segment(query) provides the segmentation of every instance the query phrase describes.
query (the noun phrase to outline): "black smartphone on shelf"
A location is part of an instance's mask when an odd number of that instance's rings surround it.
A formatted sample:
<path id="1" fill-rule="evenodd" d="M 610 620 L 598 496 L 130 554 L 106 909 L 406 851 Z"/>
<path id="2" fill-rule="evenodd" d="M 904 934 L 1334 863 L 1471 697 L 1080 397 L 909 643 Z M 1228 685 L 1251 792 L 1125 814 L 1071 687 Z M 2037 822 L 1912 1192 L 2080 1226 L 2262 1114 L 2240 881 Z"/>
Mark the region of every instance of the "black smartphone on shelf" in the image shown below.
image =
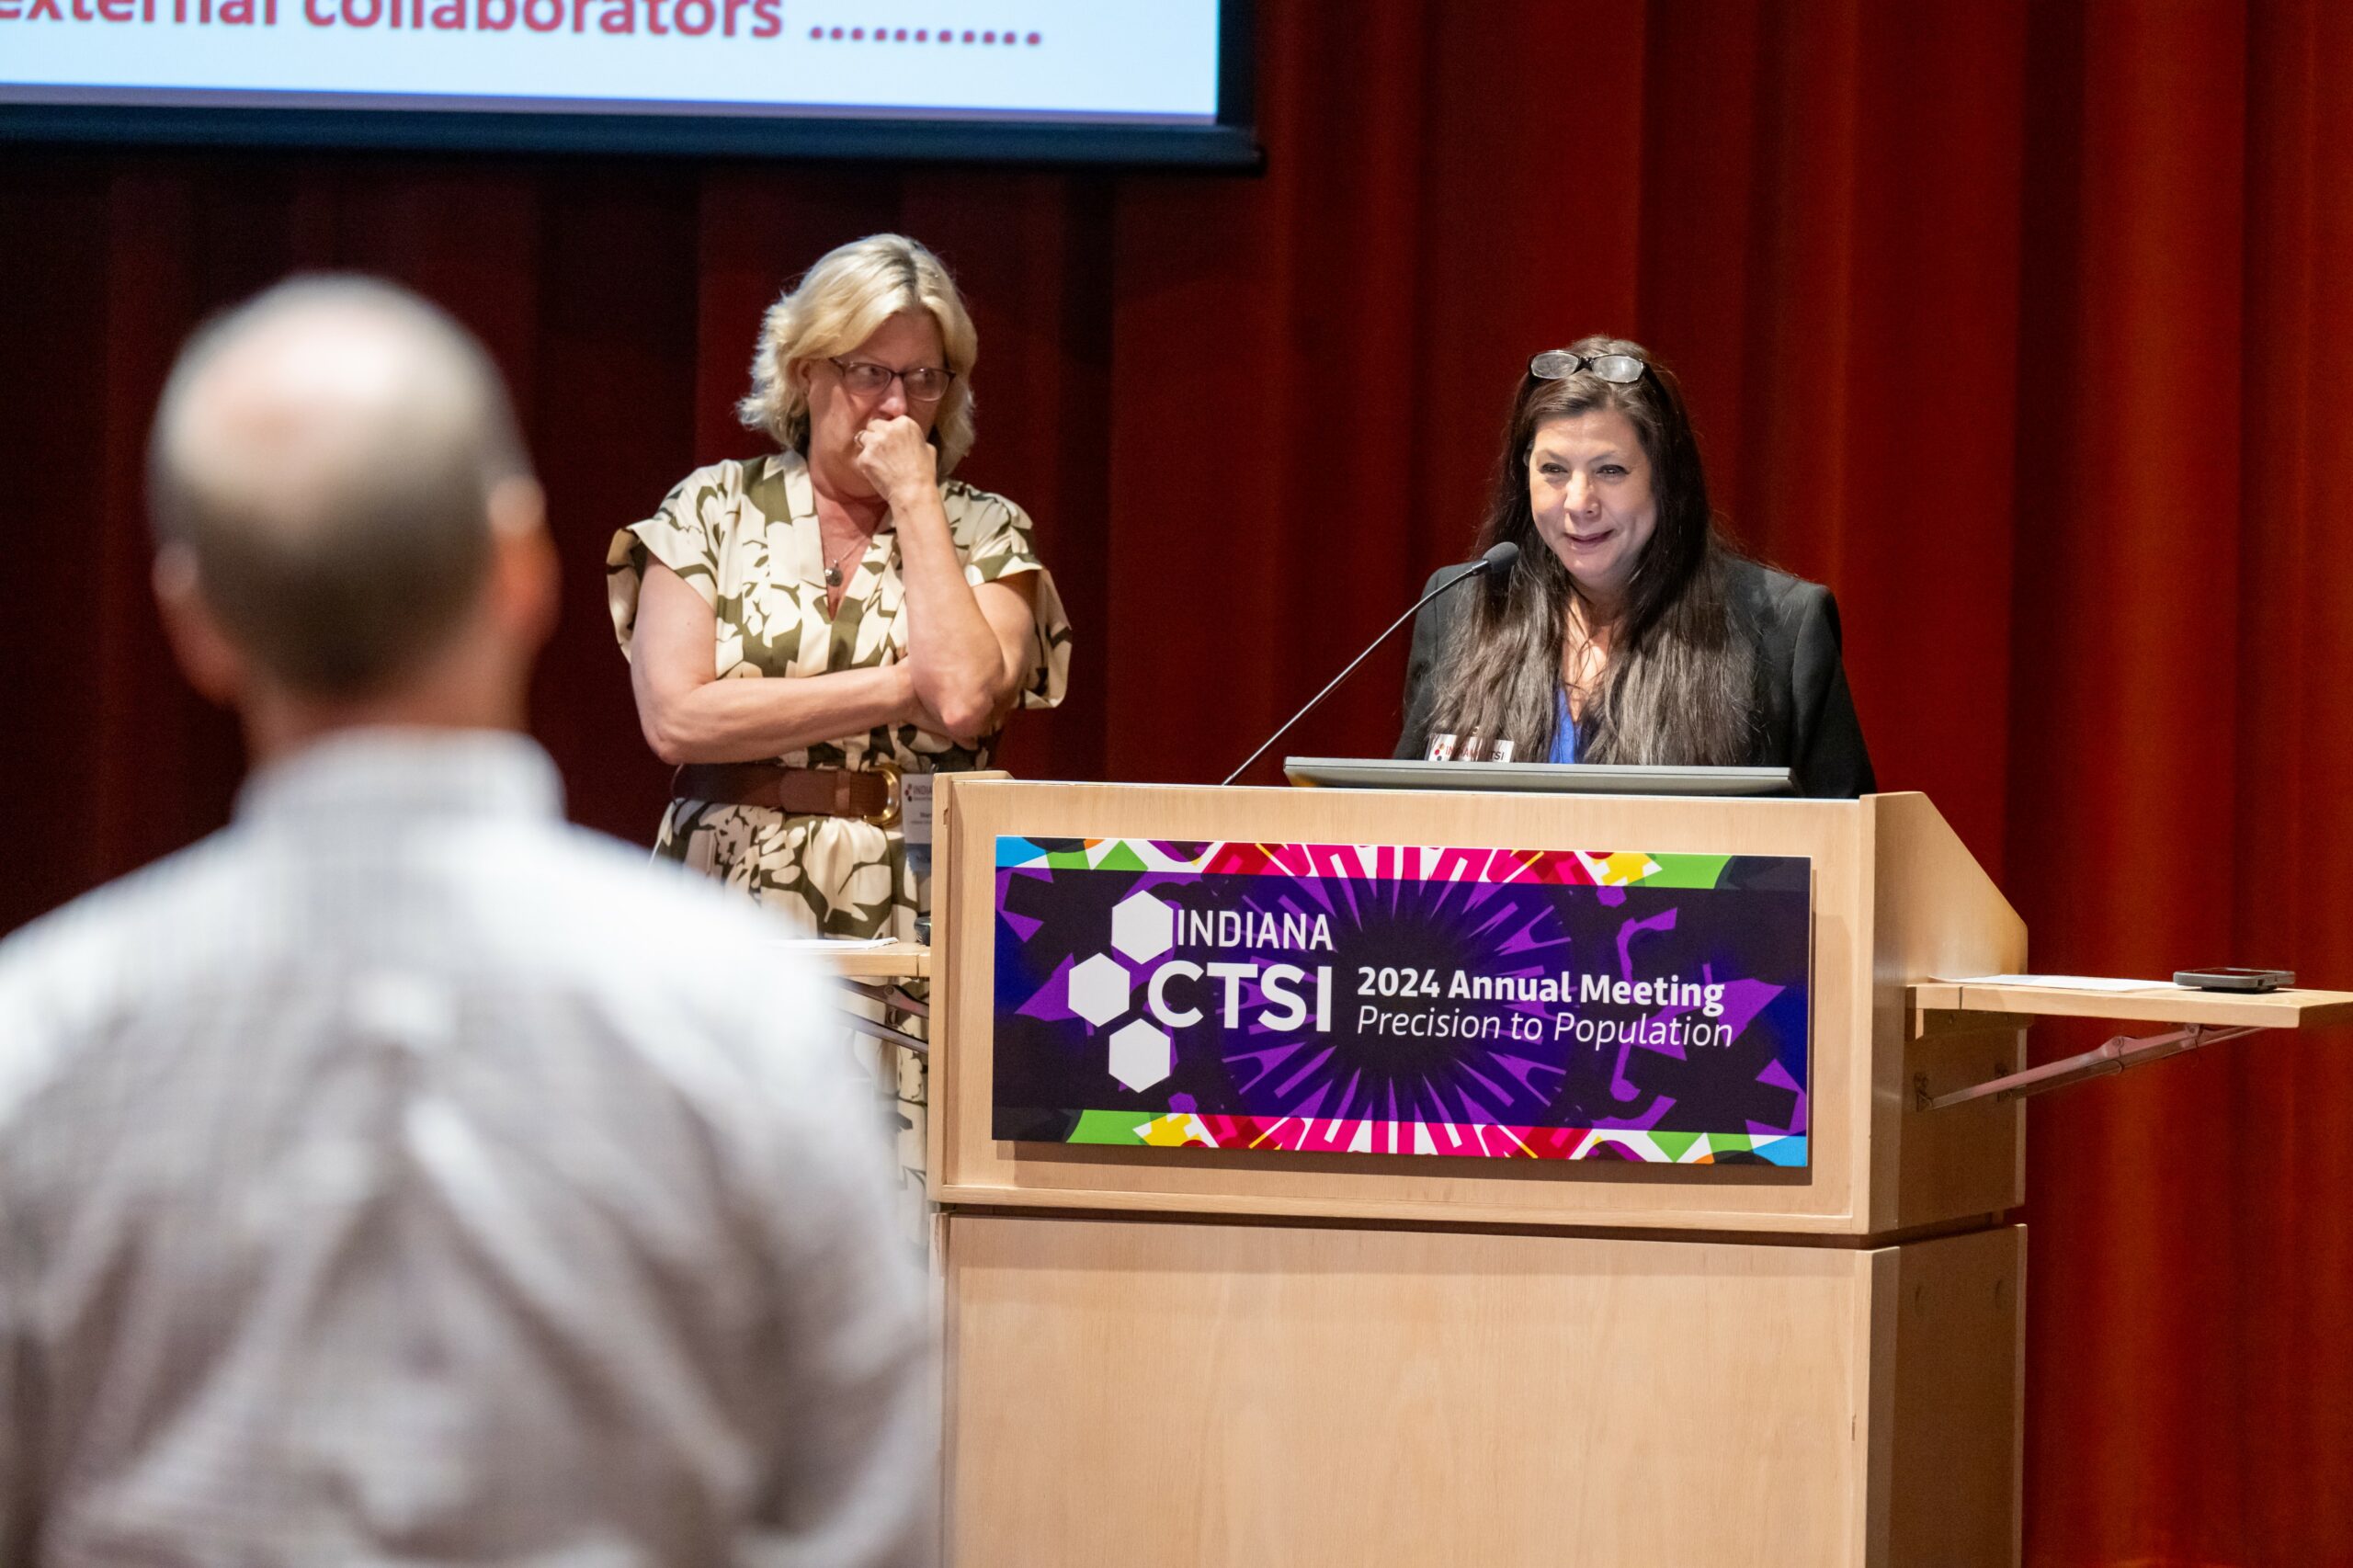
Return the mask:
<path id="1" fill-rule="evenodd" d="M 2273 991 L 2294 984 L 2294 972 L 2287 970 L 2226 967 L 2177 971 L 2173 978 L 2177 986 L 2205 990 L 2261 993 Z"/>

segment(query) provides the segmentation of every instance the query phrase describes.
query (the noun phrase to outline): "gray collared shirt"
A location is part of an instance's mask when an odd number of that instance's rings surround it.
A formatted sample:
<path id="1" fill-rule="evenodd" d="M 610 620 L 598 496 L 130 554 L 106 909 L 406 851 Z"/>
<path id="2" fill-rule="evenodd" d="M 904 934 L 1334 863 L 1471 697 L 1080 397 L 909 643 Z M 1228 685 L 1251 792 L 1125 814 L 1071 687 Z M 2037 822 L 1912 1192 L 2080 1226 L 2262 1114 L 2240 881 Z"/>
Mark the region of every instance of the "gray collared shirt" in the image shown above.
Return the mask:
<path id="1" fill-rule="evenodd" d="M 918 1274 L 891 1222 L 884 1139 L 814 976 L 767 941 L 773 924 L 708 886 L 561 822 L 554 771 L 535 746 L 513 735 L 381 731 L 324 742 L 255 778 L 225 831 L 0 943 L 0 1563 L 313 1566 L 325 1563 L 872 1564 L 928 1558 L 937 1465 L 930 1323 Z"/>

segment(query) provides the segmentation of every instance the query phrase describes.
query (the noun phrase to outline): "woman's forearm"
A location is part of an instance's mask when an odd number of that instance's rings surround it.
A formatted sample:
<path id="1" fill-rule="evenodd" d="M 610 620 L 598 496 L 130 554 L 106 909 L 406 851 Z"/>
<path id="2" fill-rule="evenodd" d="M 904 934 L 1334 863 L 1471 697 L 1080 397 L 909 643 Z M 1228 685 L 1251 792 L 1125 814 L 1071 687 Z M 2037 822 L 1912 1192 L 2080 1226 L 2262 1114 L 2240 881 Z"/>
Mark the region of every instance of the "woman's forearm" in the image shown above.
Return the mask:
<path id="1" fill-rule="evenodd" d="M 646 740 L 659 757 L 670 764 L 765 760 L 816 744 L 863 734 L 875 728 L 921 721 L 905 665 L 889 665 L 809 676 L 721 679 L 674 689 L 660 689 L 661 683 L 639 676 L 639 708 Z"/>
<path id="2" fill-rule="evenodd" d="M 1010 686 L 1003 643 L 980 607 L 956 551 L 936 487 L 895 500 L 906 607 L 908 664 L 916 699 L 949 734 L 968 739 L 992 729 Z"/>
<path id="3" fill-rule="evenodd" d="M 945 721 L 921 699 L 906 663 L 794 677 L 716 678 L 712 662 L 716 622 L 710 605 L 670 568 L 655 562 L 644 572 L 631 643 L 631 681 L 643 733 L 654 754 L 670 764 L 765 760 L 819 743 L 837 741 L 881 728 L 912 723 L 937 734 L 952 734 Z"/>

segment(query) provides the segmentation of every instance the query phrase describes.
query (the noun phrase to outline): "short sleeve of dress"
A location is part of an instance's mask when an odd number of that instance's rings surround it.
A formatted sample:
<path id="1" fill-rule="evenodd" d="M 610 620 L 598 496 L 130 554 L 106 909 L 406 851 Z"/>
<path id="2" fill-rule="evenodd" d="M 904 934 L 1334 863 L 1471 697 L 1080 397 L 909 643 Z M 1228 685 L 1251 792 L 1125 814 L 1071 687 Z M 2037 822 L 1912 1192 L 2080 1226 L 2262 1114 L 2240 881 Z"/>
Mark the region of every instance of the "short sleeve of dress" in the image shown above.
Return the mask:
<path id="1" fill-rule="evenodd" d="M 1028 573 L 1037 574 L 1030 672 L 1020 697 L 1024 709 L 1050 709 L 1059 705 L 1066 693 L 1072 632 L 1053 579 L 1036 551 L 1031 521 L 1018 506 L 1000 496 L 957 484 L 963 506 L 950 508 L 953 530 L 968 582 L 975 586 Z"/>
<path id="2" fill-rule="evenodd" d="M 716 605 L 720 590 L 718 577 L 724 541 L 722 535 L 736 513 L 743 493 L 742 464 L 729 461 L 697 470 L 668 493 L 653 516 L 618 530 L 609 544 L 607 562 L 608 608 L 623 654 L 630 651 L 644 572 L 655 561 L 680 575 L 708 604 Z"/>

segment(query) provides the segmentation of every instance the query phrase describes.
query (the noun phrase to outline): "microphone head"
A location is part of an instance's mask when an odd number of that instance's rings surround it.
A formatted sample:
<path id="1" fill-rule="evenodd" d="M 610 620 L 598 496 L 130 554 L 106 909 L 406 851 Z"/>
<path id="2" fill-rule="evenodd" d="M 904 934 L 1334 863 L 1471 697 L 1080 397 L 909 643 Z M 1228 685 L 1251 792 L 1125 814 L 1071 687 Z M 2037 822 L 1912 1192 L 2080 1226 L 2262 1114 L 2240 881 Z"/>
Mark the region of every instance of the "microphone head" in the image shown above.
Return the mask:
<path id="1" fill-rule="evenodd" d="M 1482 555 L 1482 564 L 1488 574 L 1496 578 L 1506 576 L 1516 565 L 1521 552 L 1518 544 L 1504 540 L 1493 546 Z"/>

